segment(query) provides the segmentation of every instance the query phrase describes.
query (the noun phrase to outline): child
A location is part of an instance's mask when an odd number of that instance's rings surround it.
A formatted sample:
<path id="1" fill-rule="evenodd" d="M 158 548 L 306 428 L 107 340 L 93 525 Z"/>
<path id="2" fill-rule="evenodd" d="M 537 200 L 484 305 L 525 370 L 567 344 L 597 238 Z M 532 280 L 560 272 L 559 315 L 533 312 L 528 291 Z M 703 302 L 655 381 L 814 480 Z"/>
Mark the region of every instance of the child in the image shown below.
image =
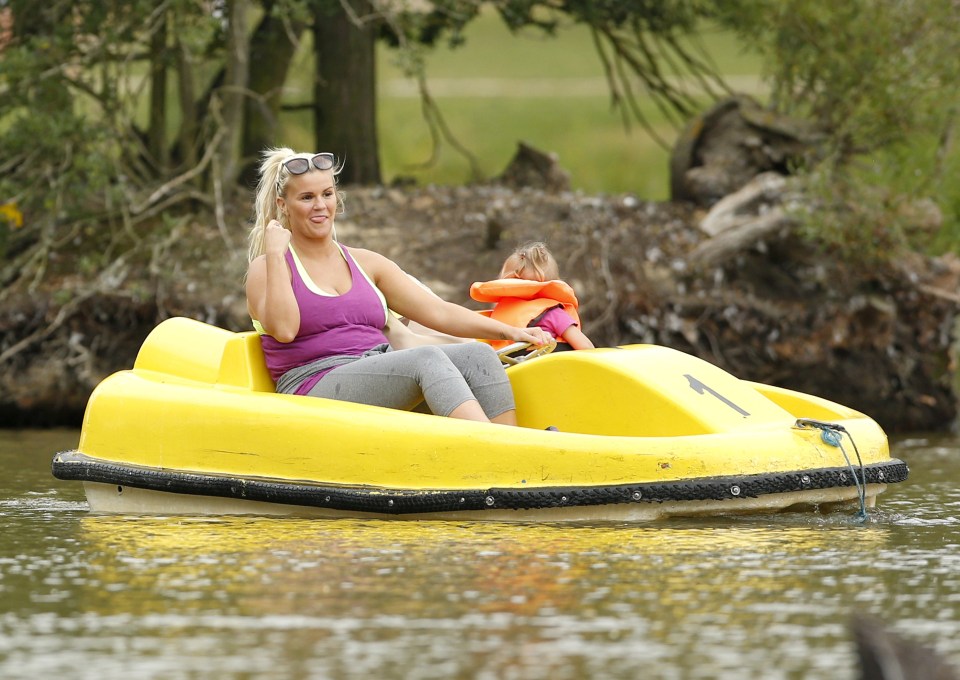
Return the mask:
<path id="1" fill-rule="evenodd" d="M 578 312 L 578 301 L 571 287 L 559 279 L 559 269 L 555 259 L 542 242 L 533 242 L 515 250 L 505 261 L 497 280 L 473 283 L 470 291 L 472 299 L 483 302 L 495 302 L 495 307 L 488 312 L 492 318 L 517 327 L 538 327 L 552 334 L 558 341 L 558 350 L 569 349 L 591 349 L 595 346 L 581 330 Z M 492 344 L 497 349 L 510 343 L 500 341 Z"/>

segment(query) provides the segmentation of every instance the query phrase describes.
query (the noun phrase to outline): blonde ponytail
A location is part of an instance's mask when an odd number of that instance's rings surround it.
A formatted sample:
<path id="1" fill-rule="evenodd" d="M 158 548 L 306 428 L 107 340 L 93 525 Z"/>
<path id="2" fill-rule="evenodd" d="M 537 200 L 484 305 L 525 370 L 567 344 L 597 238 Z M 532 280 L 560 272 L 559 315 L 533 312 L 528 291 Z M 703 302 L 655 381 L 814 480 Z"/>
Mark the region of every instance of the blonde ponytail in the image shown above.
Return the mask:
<path id="1" fill-rule="evenodd" d="M 255 200 L 255 218 L 254 223 L 248 235 L 248 261 L 252 261 L 265 252 L 264 234 L 266 226 L 270 221 L 275 219 L 287 227 L 285 217 L 279 212 L 277 204 L 277 197 L 282 194 L 283 188 L 280 184 L 281 180 L 282 162 L 296 153 L 291 149 L 283 147 L 267 148 L 263 153 L 259 171 L 260 177 L 257 188 Z"/>

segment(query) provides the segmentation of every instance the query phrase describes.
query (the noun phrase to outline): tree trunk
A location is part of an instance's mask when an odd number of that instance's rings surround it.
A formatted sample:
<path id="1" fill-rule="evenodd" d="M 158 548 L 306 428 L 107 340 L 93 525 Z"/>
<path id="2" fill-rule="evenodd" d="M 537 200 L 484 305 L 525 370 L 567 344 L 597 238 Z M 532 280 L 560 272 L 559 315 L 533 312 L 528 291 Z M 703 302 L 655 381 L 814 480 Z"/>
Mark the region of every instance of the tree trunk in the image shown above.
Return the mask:
<path id="1" fill-rule="evenodd" d="M 167 17 L 165 12 L 160 18 L 150 41 L 150 70 L 151 86 L 150 107 L 147 143 L 151 164 L 162 171 L 168 166 L 168 151 L 166 138 L 167 118 L 166 114 L 167 100 Z"/>
<path id="2" fill-rule="evenodd" d="M 296 40 L 301 36 L 305 28 L 305 24 L 291 20 L 284 22 L 271 12 L 272 2 L 265 5 L 265 13 L 252 36 L 250 51 L 249 95 L 244 104 L 244 115 L 240 154 L 241 158 L 240 183 L 245 186 L 252 186 L 256 181 L 258 170 L 259 156 L 263 149 L 276 143 L 279 122 L 278 118 L 282 102 L 282 89 L 297 48 Z"/>
<path id="3" fill-rule="evenodd" d="M 245 103 L 247 96 L 250 50 L 246 18 L 249 11 L 249 0 L 229 0 L 227 7 L 228 11 L 228 27 L 224 85 L 220 92 L 220 99 L 222 122 L 226 132 L 217 151 L 218 167 L 214 170 L 222 187 L 228 187 L 234 184 L 239 173 L 240 165 L 238 161 Z"/>
<path id="4" fill-rule="evenodd" d="M 176 157 L 184 167 L 191 168 L 195 166 L 200 155 L 197 147 L 199 130 L 196 102 L 196 87 L 194 73 L 195 62 L 187 46 L 178 40 L 176 45 L 179 104 L 181 116 L 181 122 L 178 140 L 179 152 Z"/>
<path id="5" fill-rule="evenodd" d="M 339 180 L 347 184 L 377 184 L 381 182 L 376 119 L 376 93 L 375 54 L 376 24 L 371 21 L 361 22 L 339 7 L 333 15 L 320 11 L 315 14 L 313 31 L 316 63 L 316 76 L 314 92 L 316 151 L 331 151 L 346 163 Z M 356 16 L 368 16 L 372 10 L 368 0 L 361 0 L 352 5 Z"/>

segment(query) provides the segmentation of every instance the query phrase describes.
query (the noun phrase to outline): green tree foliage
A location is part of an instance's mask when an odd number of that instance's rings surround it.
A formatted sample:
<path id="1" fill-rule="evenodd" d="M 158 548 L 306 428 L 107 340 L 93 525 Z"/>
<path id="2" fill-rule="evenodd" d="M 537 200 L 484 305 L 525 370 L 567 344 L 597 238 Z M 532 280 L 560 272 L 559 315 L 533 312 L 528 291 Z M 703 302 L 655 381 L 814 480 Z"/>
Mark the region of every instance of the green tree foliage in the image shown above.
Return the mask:
<path id="1" fill-rule="evenodd" d="M 296 48 L 312 17 L 343 9 L 337 0 L 165 0 L 161 2 L 105 0 L 13 0 L 0 6 L 5 32 L 0 41 L 0 173 L 0 215 L 16 215 L 17 219 L 0 219 L 0 298 L 16 289 L 15 281 L 37 286 L 47 272 L 52 252 L 79 248 L 92 254 L 91 272 L 107 266 L 127 252 L 150 250 L 150 239 L 163 238 L 175 216 L 203 212 L 223 218 L 223 207 L 236 195 L 237 180 L 263 147 L 273 143 L 283 87 Z"/>
<path id="2" fill-rule="evenodd" d="M 149 104 L 149 58 L 166 62 L 171 54 L 149 52 L 150 39 L 170 22 L 182 54 L 199 51 L 198 40 L 207 56 L 222 50 L 220 20 L 188 0 L 175 0 L 165 3 L 61 0 L 43 3 L 13 0 L 6 9 L 11 31 L 0 55 L 2 70 L 0 105 L 0 144 L 5 152 L 0 167 L 0 203 L 15 205 L 23 218 L 23 225 L 6 238 L 6 265 L 0 271 L 0 282 L 6 287 L 18 276 L 35 276 L 52 252 L 84 242 L 106 262 L 119 255 L 120 241 L 137 242 L 136 225 L 171 205 L 171 192 L 156 185 L 170 178 L 177 167 L 165 167 L 165 159 L 150 154 L 148 139 L 163 137 L 145 130 L 140 110 Z M 175 200 L 207 200 L 197 187 L 178 193 Z"/>
<path id="3" fill-rule="evenodd" d="M 921 2 L 877 0 L 838 3 L 827 0 L 743 0 L 725 5 L 721 19 L 762 55 L 772 89 L 770 106 L 775 110 L 812 121 L 824 134 L 821 163 L 809 170 L 807 186 L 812 206 L 801 213 L 807 232 L 854 255 L 894 256 L 900 246 L 919 244 L 941 249 L 960 242 L 960 164 L 954 158 L 956 116 L 960 100 L 960 13 L 952 0 Z M 931 214 L 931 198 L 944 213 L 944 227 L 931 234 L 938 220 Z"/>

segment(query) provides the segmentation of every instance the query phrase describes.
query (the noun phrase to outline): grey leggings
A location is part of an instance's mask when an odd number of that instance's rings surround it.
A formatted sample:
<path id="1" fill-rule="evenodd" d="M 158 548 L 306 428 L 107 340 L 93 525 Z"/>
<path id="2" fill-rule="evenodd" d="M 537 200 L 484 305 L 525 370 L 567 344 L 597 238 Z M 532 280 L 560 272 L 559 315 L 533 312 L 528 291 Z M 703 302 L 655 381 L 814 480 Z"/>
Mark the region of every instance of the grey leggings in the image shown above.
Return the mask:
<path id="1" fill-rule="evenodd" d="M 490 346 L 480 342 L 422 346 L 365 357 L 331 370 L 310 390 L 309 395 L 406 410 L 412 409 L 423 401 L 433 414 L 446 416 L 463 403 L 473 399 L 477 400 L 487 417 L 491 419 L 515 408 L 512 389 L 499 358 Z"/>

